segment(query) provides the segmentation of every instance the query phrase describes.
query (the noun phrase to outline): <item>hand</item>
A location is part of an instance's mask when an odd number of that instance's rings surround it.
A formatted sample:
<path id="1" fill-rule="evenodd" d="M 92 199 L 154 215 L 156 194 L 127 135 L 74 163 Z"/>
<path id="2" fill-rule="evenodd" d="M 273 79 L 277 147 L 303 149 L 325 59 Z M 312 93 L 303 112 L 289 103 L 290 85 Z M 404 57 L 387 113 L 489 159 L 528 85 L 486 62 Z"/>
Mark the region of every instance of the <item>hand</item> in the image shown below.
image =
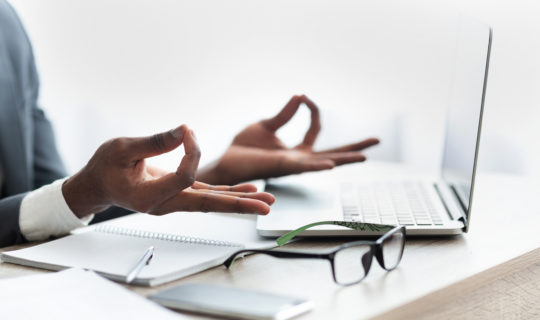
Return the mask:
<path id="1" fill-rule="evenodd" d="M 361 151 L 380 142 L 377 138 L 372 138 L 348 145 L 323 151 L 315 152 L 313 146 L 321 128 L 319 109 L 311 100 L 304 95 L 299 96 L 293 96 L 287 104 L 275 117 L 257 122 L 247 127 L 236 136 L 231 145 L 220 159 L 200 171 L 198 175 L 199 180 L 211 183 L 218 183 L 233 184 L 245 181 L 296 174 L 304 172 L 331 169 L 337 165 L 365 161 L 365 156 Z M 311 110 L 311 124 L 302 142 L 294 148 L 287 148 L 283 142 L 276 136 L 276 131 L 288 122 L 294 116 L 302 102 Z"/>
<path id="2" fill-rule="evenodd" d="M 206 211 L 252 213 L 265 214 L 269 212 L 269 206 L 274 200 L 273 196 L 265 192 L 257 193 L 255 186 L 248 184 L 233 186 L 214 186 L 195 181 L 195 176 L 201 154 L 192 130 L 184 125 L 170 131 L 143 138 L 115 138 L 101 145 L 85 167 L 65 182 L 62 189 L 67 204 L 78 217 L 102 211 L 113 205 L 119 206 L 136 211 L 159 215 L 177 211 Z M 185 154 L 176 172 L 168 172 L 146 165 L 145 158 L 151 157 L 174 150 L 183 143 Z"/>

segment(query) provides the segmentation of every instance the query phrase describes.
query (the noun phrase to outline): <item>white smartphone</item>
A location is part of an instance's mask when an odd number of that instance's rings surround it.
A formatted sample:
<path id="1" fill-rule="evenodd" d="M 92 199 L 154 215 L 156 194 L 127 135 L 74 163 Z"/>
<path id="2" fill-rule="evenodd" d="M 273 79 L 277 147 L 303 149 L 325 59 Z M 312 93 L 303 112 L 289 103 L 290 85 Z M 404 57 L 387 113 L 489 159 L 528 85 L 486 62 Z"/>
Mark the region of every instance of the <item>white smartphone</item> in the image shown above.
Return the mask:
<path id="1" fill-rule="evenodd" d="M 277 319 L 282 320 L 291 318 L 306 312 L 313 308 L 313 302 L 305 299 L 259 292 L 248 290 L 212 285 L 191 283 L 193 284 L 184 284 L 170 288 L 149 296 L 148 298 L 160 304 L 169 308 L 194 312 L 244 319 Z"/>

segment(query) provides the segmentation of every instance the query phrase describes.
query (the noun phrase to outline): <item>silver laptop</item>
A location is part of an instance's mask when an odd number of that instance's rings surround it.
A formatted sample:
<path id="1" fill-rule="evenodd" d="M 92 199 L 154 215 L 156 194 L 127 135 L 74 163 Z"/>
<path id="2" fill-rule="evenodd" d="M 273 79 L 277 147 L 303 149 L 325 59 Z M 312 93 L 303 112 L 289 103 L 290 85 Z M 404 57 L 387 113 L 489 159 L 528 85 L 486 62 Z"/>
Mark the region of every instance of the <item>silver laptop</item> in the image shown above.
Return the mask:
<path id="1" fill-rule="evenodd" d="M 453 83 L 447 117 L 446 135 L 441 176 L 430 181 L 412 179 L 388 181 L 374 181 L 366 183 L 341 181 L 333 185 L 335 190 L 328 192 L 328 178 L 308 179 L 315 174 L 297 176 L 291 179 L 277 179 L 266 183 L 266 190 L 277 196 L 270 215 L 257 217 L 257 230 L 259 235 L 276 237 L 309 223 L 328 220 L 357 221 L 406 226 L 408 235 L 447 235 L 467 232 L 470 218 L 476 168 L 492 37 L 492 28 L 477 21 L 462 17 L 459 23 L 457 52 Z M 316 227 L 302 232 L 301 236 L 337 236 L 360 235 L 366 232 L 331 225 Z"/>

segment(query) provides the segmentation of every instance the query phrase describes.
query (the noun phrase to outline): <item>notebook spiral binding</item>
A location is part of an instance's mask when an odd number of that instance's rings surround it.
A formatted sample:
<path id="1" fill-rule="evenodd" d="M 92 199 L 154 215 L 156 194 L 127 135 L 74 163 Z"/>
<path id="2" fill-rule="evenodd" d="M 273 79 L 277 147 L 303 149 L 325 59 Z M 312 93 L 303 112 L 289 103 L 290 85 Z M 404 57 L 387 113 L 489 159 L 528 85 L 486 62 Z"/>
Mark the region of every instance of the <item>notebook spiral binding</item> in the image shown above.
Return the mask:
<path id="1" fill-rule="evenodd" d="M 242 245 L 235 243 L 217 240 L 213 240 L 193 237 L 170 234 L 131 229 L 113 226 L 99 226 L 94 229 L 94 231 L 112 234 L 130 236 L 134 237 L 168 241 L 198 244 L 217 246 L 236 247 L 242 247 Z"/>

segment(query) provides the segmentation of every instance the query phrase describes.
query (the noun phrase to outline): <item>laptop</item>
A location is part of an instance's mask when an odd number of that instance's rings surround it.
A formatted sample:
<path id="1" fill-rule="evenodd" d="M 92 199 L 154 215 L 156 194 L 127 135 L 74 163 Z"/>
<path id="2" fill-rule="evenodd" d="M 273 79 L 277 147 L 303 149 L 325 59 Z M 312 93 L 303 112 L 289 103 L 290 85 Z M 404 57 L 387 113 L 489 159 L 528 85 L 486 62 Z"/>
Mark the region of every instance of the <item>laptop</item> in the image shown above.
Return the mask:
<path id="1" fill-rule="evenodd" d="M 408 235 L 446 235 L 459 234 L 468 231 L 470 218 L 486 88 L 492 37 L 491 27 L 474 20 L 461 17 L 458 26 L 458 40 L 453 83 L 449 100 L 442 166 L 439 178 L 429 180 L 409 178 L 403 180 L 360 182 L 362 177 L 348 177 L 334 184 L 329 184 L 328 175 L 334 173 L 315 173 L 288 178 L 275 179 L 266 183 L 266 191 L 273 193 L 277 198 L 270 215 L 257 217 L 257 231 L 260 236 L 276 237 L 313 222 L 330 220 L 355 221 L 406 226 Z M 299 235 L 306 236 L 332 236 L 375 235 L 373 232 L 359 231 L 333 225 L 327 225 L 305 230 Z"/>

